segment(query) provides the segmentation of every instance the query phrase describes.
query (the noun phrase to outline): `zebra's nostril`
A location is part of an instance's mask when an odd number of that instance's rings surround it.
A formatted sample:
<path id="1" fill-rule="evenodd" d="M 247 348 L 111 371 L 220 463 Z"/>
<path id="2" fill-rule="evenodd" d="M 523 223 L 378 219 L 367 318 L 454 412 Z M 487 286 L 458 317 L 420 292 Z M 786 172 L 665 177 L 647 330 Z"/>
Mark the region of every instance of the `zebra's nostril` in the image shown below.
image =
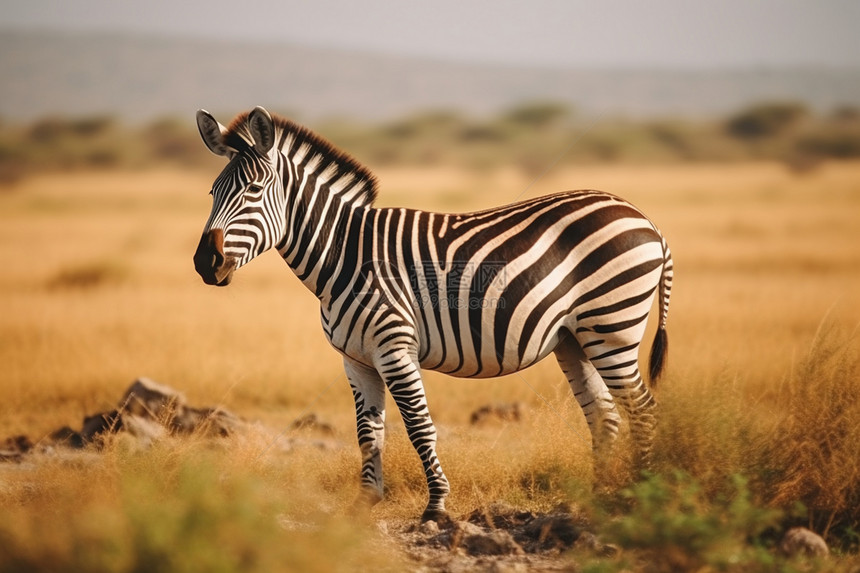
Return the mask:
<path id="1" fill-rule="evenodd" d="M 194 264 L 197 271 L 205 280 L 222 270 L 226 262 L 226 257 L 222 251 L 223 237 L 222 231 L 216 229 L 203 234 L 194 256 Z"/>

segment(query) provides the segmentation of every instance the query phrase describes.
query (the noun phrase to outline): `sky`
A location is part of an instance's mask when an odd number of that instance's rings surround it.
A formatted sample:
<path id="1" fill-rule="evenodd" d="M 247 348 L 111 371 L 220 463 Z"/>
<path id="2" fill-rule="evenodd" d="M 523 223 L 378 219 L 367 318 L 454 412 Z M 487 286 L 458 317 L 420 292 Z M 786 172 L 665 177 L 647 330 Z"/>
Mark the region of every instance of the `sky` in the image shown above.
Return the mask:
<path id="1" fill-rule="evenodd" d="M 517 3 L 509 0 L 441 0 L 418 2 L 411 0 L 365 0 L 361 1 L 225 0 L 0 0 L 0 28 L 49 29 L 155 34 L 264 42 L 283 42 L 448 60 L 553 67 L 634 67 L 707 68 L 774 66 L 860 66 L 860 3 L 855 0 L 728 0 L 703 2 L 690 0 L 525 0 Z"/>

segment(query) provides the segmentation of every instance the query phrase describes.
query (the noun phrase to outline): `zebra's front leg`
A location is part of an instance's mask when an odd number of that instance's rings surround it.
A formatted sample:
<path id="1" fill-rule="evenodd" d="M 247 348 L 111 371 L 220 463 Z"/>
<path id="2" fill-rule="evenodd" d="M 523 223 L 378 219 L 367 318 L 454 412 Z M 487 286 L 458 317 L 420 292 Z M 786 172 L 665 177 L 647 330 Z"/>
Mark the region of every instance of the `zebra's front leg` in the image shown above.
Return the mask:
<path id="1" fill-rule="evenodd" d="M 357 435 L 362 458 L 361 471 L 361 492 L 356 504 L 365 507 L 374 505 L 384 498 L 383 485 L 382 452 L 384 440 L 385 406 L 385 384 L 376 370 L 345 357 L 344 366 L 352 391 L 355 402 Z"/>
<path id="2" fill-rule="evenodd" d="M 380 369 L 380 373 L 398 408 L 405 425 L 408 436 L 421 460 L 427 481 L 429 493 L 428 504 L 421 518 L 422 522 L 431 520 L 439 522 L 449 520 L 445 507 L 445 500 L 450 490 L 449 483 L 442 469 L 436 453 L 436 445 L 437 433 L 430 415 L 420 370 L 415 360 L 407 351 L 389 353 Z"/>

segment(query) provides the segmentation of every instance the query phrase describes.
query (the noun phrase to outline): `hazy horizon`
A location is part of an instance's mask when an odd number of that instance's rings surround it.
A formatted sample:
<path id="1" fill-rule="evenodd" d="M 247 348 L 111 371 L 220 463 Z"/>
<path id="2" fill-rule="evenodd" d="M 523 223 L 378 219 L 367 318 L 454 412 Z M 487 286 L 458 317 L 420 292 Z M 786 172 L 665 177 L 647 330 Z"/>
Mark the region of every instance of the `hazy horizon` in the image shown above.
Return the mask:
<path id="1" fill-rule="evenodd" d="M 424 109 L 447 108 L 484 116 L 524 101 L 554 100 L 588 114 L 695 116 L 724 114 L 759 100 L 799 100 L 819 110 L 860 103 L 860 4 L 841 0 L 807 3 L 796 0 L 727 1 L 715 5 L 661 0 L 646 3 L 535 0 L 525 7 L 509 1 L 460 3 L 444 0 L 431 5 L 372 0 L 357 5 L 325 0 L 314 2 L 251 0 L 239 6 L 219 0 L 152 0 L 143 10 L 136 4 L 98 0 L 24 2 L 0 0 L 0 77 L 0 116 L 19 120 L 48 115 L 114 114 L 134 118 L 174 115 L 189 117 L 199 106 L 233 112 L 260 104 L 295 112 L 304 117 L 345 116 L 364 119 L 392 118 Z"/>
<path id="2" fill-rule="evenodd" d="M 702 69 L 803 66 L 860 67 L 860 3 L 838 0 L 811 3 L 795 0 L 732 1 L 706 4 L 661 0 L 645 3 L 612 1 L 596 3 L 578 1 L 536 0 L 525 7 L 513 2 L 459 2 L 445 0 L 429 5 L 409 5 L 391 0 L 373 0 L 354 5 L 325 0 L 310 3 L 251 0 L 240 5 L 216 0 L 182 2 L 155 0 L 140 12 L 137 5 L 99 0 L 82 0 L 74 3 L 50 0 L 39 2 L 5 2 L 0 24 L 3 30 L 90 32 L 227 40 L 254 43 L 278 43 L 457 62 L 557 68 L 667 68 Z"/>

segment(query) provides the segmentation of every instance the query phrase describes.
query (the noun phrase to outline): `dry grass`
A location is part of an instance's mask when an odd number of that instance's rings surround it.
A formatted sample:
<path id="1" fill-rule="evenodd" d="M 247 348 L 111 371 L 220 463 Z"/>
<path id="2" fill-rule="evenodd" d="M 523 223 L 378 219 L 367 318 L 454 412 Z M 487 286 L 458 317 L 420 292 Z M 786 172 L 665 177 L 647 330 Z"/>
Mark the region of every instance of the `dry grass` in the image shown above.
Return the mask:
<path id="1" fill-rule="evenodd" d="M 208 188 L 215 173 L 140 172 L 31 178 L 0 193 L 0 365 L 0 436 L 26 433 L 36 438 L 63 424 L 77 426 L 84 415 L 111 407 L 131 380 L 143 374 L 183 390 L 192 404 L 220 405 L 280 430 L 304 412 L 315 411 L 348 446 L 335 452 L 301 448 L 286 454 L 263 433 L 213 448 L 201 442 L 168 442 L 144 453 L 116 443 L 102 457 L 0 466 L 0 550 L 15 547 L 18 565 L 48 547 L 55 567 L 113 571 L 154 564 L 181 570 L 154 524 L 190 523 L 185 531 L 166 530 L 191 545 L 226 536 L 222 557 L 261 570 L 282 558 L 280 569 L 341 568 L 381 549 L 372 531 L 351 532 L 342 518 L 356 493 L 358 462 L 351 397 L 338 356 L 324 341 L 314 300 L 273 253 L 242 270 L 229 289 L 206 288 L 193 271 L 191 257 L 209 208 Z M 670 363 L 659 393 L 664 417 L 657 445 L 658 469 L 684 469 L 710 492 L 718 492 L 732 475 L 743 474 L 758 503 L 789 510 L 799 501 L 807 506 L 800 519 L 849 548 L 860 525 L 860 358 L 855 330 L 860 320 L 860 164 L 830 164 L 801 178 L 774 164 L 657 167 L 639 166 L 585 167 L 554 172 L 534 183 L 515 170 L 480 173 L 444 169 L 379 171 L 382 204 L 451 210 L 475 209 L 567 188 L 601 188 L 628 198 L 652 216 L 670 241 L 676 261 L 676 282 L 670 314 Z M 472 381 L 427 374 L 428 398 L 440 431 L 440 457 L 453 484 L 450 509 L 457 514 L 498 499 L 534 509 L 547 508 L 590 486 L 592 475 L 586 426 L 554 362 L 549 360 L 526 372 L 500 380 Z M 389 498 L 373 511 L 375 519 L 414 519 L 425 504 L 423 475 L 392 405 L 385 455 Z M 524 420 L 469 427 L 469 414 L 484 403 L 524 402 Z M 271 529 L 271 517 L 324 525 L 312 531 Z M 216 522 L 244 524 L 221 530 L 193 524 L 195 511 Z M 99 550 L 82 551 L 89 541 Z"/>

